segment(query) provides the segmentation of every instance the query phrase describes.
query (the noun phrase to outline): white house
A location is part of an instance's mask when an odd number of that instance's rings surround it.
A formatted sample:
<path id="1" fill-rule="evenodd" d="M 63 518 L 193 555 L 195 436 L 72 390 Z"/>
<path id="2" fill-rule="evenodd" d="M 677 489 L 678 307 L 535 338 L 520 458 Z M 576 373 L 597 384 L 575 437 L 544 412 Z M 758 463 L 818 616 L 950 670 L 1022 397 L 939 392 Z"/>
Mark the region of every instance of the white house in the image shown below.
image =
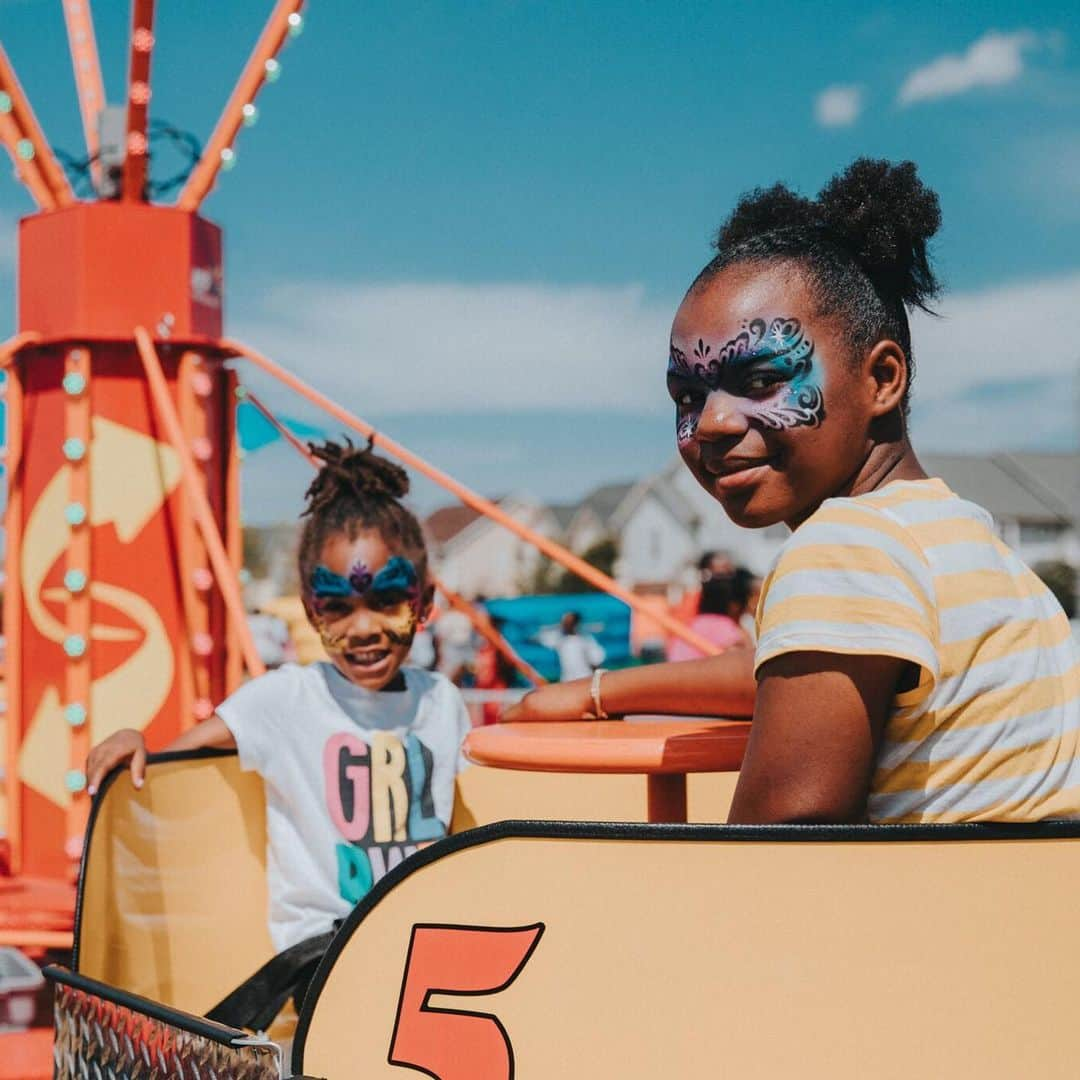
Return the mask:
<path id="1" fill-rule="evenodd" d="M 516 595 L 535 574 L 542 556 L 536 549 L 505 528 L 465 506 L 459 504 L 437 510 L 424 521 L 433 566 L 447 586 L 467 597 Z M 515 519 L 546 536 L 555 537 L 561 532 L 557 516 L 538 500 L 526 494 L 518 494 L 497 499 L 499 507 Z"/>

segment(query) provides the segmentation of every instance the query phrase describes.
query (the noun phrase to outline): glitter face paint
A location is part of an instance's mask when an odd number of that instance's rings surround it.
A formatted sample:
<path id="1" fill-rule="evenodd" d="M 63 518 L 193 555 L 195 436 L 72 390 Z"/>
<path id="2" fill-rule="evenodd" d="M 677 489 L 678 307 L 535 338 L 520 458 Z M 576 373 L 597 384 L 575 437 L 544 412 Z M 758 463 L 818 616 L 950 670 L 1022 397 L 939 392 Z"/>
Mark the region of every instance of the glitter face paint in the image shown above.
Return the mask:
<path id="1" fill-rule="evenodd" d="M 328 651 L 341 653 L 346 647 L 352 632 L 353 617 L 361 607 L 375 617 L 388 640 L 394 645 L 407 646 L 411 644 L 419 621 L 421 606 L 421 592 L 418 574 L 413 563 L 403 556 L 392 556 L 378 572 L 374 573 L 362 562 L 354 563 L 347 576 L 340 575 L 320 564 L 315 567 L 307 584 L 308 601 L 313 623 Z"/>
<path id="2" fill-rule="evenodd" d="M 688 355 L 671 342 L 667 372 L 670 391 L 676 402 L 676 432 L 680 448 L 695 438 L 709 394 L 722 388 L 735 403 L 734 407 L 748 420 L 774 430 L 820 425 L 825 417 L 821 367 L 814 362 L 814 343 L 806 336 L 798 319 L 782 316 L 771 320 L 755 319 L 744 324 L 739 334 L 719 346 L 699 339 Z"/>

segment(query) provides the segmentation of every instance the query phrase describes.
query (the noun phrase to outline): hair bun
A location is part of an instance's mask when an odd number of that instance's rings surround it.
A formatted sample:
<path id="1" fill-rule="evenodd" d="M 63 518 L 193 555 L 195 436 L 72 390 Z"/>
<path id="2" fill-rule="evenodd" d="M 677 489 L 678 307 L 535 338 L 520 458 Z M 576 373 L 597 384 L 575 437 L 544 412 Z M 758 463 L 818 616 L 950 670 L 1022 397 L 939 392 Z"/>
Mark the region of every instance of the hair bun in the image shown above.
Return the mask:
<path id="1" fill-rule="evenodd" d="M 860 158 L 825 185 L 818 197 L 822 225 L 855 256 L 871 278 L 885 284 L 908 305 L 926 309 L 927 302 L 937 293 L 939 286 L 928 260 L 927 243 L 941 225 L 939 197 L 918 178 L 915 164 L 910 161 L 893 164 L 885 160 Z"/>
<path id="2" fill-rule="evenodd" d="M 308 443 L 309 448 L 313 456 L 324 464 L 306 493 L 308 504 L 306 513 L 310 513 L 344 495 L 370 499 L 397 500 L 403 498 L 409 491 L 409 479 L 405 469 L 372 451 L 373 439 L 364 447 L 357 447 L 347 438 L 342 442 L 327 441 L 322 444 Z"/>
<path id="3" fill-rule="evenodd" d="M 781 182 L 767 189 L 757 188 L 742 195 L 732 213 L 716 234 L 713 245 L 719 253 L 723 253 L 756 236 L 782 229 L 812 226 L 820 222 L 820 207 L 810 200 L 797 194 Z"/>

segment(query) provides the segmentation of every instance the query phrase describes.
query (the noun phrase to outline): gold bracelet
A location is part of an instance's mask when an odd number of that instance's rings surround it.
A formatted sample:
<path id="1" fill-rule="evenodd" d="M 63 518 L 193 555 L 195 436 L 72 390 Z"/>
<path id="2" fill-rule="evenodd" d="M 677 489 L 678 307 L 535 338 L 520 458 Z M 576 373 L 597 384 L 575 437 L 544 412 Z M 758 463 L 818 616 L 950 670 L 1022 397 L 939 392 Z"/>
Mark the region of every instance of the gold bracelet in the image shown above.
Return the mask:
<path id="1" fill-rule="evenodd" d="M 601 668 L 596 668 L 593 673 L 590 689 L 590 696 L 593 706 L 594 718 L 598 720 L 604 720 L 609 719 L 608 713 L 604 710 L 601 699 L 600 689 L 601 679 L 607 669 Z"/>

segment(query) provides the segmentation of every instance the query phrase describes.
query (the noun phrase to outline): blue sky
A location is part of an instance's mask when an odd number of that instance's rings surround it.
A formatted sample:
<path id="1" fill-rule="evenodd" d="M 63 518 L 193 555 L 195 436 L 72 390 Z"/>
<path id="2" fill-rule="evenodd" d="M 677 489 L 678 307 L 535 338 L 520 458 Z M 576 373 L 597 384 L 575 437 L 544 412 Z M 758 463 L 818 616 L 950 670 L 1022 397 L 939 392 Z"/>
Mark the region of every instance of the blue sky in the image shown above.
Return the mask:
<path id="1" fill-rule="evenodd" d="M 240 135 L 237 168 L 222 177 L 204 212 L 225 227 L 228 329 L 287 364 L 446 469 L 488 493 L 525 489 L 547 498 L 571 499 L 597 483 L 640 476 L 670 459 L 673 441 L 662 377 L 667 325 L 685 285 L 708 256 L 707 239 L 742 190 L 779 179 L 811 193 L 857 154 L 913 159 L 941 197 L 945 226 L 935 246 L 948 291 L 939 322 L 916 321 L 915 435 L 926 449 L 1068 448 L 1075 444 L 1080 331 L 1080 12 L 1074 3 L 728 4 L 677 2 L 446 2 L 310 0 L 305 31 L 282 55 L 283 75 L 259 97 L 260 122 Z M 159 4 L 151 114 L 206 138 L 258 31 L 271 0 Z M 81 135 L 58 0 L 0 0 L 0 34 L 53 144 L 77 153 Z M 250 456 L 245 491 L 248 520 L 276 520 L 295 512 L 306 468 L 275 446 Z M 95 16 L 110 100 L 122 98 L 128 4 L 98 1 Z M 13 330 L 11 229 L 31 203 L 13 181 L 0 194 L 0 333 Z M 310 420 L 312 415 L 265 387 L 276 406 Z M 417 499 L 426 508 L 440 498 L 421 484 Z"/>

